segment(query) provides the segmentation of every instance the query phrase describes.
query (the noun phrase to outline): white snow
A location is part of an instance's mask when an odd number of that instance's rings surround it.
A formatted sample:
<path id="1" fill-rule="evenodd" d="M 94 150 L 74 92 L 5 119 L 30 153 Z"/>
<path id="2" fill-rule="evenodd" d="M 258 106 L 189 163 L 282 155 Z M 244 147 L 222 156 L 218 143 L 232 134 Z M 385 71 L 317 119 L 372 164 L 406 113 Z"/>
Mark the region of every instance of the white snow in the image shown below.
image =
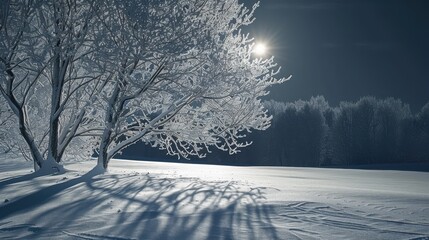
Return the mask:
<path id="1" fill-rule="evenodd" d="M 91 176 L 85 173 L 96 164 L 92 161 L 66 165 L 68 172 L 61 175 L 35 177 L 30 174 L 31 164 L 0 158 L 0 239 L 411 239 L 418 240 L 429 239 L 429 172 L 366 170 L 266 167 L 240 167 L 117 160 L 111 161 L 109 174 Z"/>

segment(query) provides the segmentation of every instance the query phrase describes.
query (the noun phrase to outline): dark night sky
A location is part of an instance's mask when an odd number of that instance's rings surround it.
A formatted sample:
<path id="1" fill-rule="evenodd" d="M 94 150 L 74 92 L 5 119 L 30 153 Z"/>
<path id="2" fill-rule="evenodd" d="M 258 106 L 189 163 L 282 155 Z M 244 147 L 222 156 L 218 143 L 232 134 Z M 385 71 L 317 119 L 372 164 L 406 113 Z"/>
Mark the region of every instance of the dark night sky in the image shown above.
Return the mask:
<path id="1" fill-rule="evenodd" d="M 389 97 L 399 98 L 411 105 L 412 110 L 416 111 L 429 101 L 429 1 L 423 0 L 262 0 L 255 14 L 256 21 L 247 29 L 256 40 L 269 42 L 270 52 L 282 68 L 282 76 L 294 75 L 290 81 L 272 90 L 270 97 L 279 101 L 293 101 L 299 99 L 308 99 L 312 96 L 324 95 L 331 105 L 337 105 L 341 100 L 354 101 L 369 94 L 380 98 Z M 241 0 L 246 4 L 254 3 L 254 0 Z"/>

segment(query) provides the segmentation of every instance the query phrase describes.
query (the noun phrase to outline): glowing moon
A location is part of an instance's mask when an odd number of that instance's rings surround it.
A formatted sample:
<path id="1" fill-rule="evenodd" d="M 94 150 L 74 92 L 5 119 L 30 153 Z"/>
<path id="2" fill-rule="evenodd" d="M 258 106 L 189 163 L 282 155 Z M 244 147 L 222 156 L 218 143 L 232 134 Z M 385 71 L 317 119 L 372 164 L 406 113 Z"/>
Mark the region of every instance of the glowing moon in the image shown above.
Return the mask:
<path id="1" fill-rule="evenodd" d="M 263 43 L 257 43 L 254 47 L 253 51 L 256 55 L 261 56 L 265 55 L 265 54 L 267 51 L 267 46 Z"/>

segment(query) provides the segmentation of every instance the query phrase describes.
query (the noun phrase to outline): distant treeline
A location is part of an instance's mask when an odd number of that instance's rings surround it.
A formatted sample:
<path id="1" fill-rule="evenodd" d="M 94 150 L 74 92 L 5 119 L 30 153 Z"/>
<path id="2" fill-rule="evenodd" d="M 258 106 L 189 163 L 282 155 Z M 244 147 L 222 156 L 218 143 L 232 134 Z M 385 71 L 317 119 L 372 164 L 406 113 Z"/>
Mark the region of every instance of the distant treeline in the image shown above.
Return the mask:
<path id="1" fill-rule="evenodd" d="M 364 97 L 356 102 L 343 102 L 337 107 L 331 107 L 323 97 L 319 96 L 306 101 L 301 100 L 291 103 L 269 101 L 265 103 L 268 110 L 273 116 L 272 126 L 268 130 L 254 132 L 248 135 L 249 140 L 254 144 L 244 149 L 241 153 L 231 156 L 223 152 L 217 151 L 207 155 L 207 159 L 198 161 L 208 163 L 248 165 L 315 166 L 346 165 L 386 163 L 429 162 L 429 102 L 416 114 L 412 114 L 408 104 L 404 104 L 401 100 L 390 98 L 380 100 L 373 97 Z M 148 156 L 162 159 L 162 155 L 145 147 Z M 134 151 L 128 151 L 128 155 L 132 152 L 136 153 L 142 145 L 133 147 Z"/>

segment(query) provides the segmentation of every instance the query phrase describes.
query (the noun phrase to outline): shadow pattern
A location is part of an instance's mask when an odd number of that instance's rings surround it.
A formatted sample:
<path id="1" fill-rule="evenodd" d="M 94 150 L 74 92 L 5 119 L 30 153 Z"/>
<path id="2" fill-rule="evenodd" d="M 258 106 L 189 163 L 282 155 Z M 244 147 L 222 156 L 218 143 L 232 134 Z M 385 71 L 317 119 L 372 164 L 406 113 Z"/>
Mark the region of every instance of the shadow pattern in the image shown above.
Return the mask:
<path id="1" fill-rule="evenodd" d="M 94 176 L 90 174 L 61 182 L 36 191 L 6 204 L 0 205 L 0 236 L 9 239 L 65 238 L 76 239 L 198 239 L 202 237 L 209 239 L 280 239 L 270 219 L 270 206 L 262 204 L 264 197 L 264 188 L 250 188 L 236 182 L 226 181 L 203 181 L 197 178 L 163 178 L 140 174 L 120 175 L 110 174 Z M 25 215 L 28 211 L 34 211 L 30 218 L 26 219 L 25 224 L 16 224 L 10 221 L 13 217 Z M 66 206 L 59 201 L 64 197 L 68 198 Z"/>

